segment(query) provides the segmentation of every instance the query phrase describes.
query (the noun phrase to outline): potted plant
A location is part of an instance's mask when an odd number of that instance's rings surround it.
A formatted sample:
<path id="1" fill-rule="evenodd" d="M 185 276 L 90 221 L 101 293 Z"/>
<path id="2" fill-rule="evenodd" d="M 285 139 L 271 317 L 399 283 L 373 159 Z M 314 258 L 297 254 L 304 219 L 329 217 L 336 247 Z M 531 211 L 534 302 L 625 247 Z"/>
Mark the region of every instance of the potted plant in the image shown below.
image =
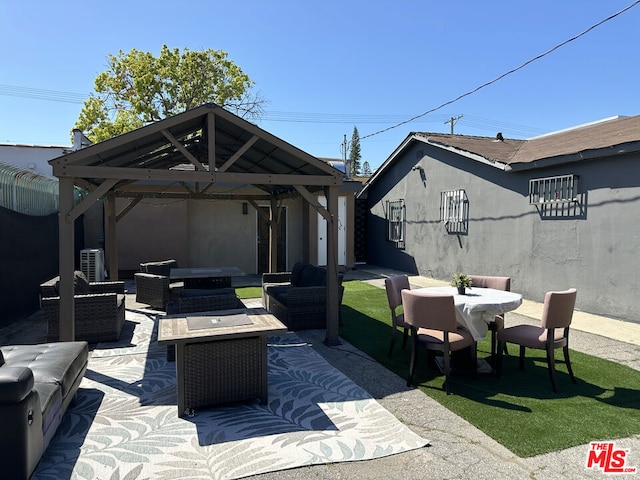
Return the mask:
<path id="1" fill-rule="evenodd" d="M 472 282 L 470 278 L 466 274 L 460 273 L 455 273 L 451 282 L 450 283 L 451 286 L 457 287 L 458 293 L 464 296 L 466 288 L 471 288 Z"/>

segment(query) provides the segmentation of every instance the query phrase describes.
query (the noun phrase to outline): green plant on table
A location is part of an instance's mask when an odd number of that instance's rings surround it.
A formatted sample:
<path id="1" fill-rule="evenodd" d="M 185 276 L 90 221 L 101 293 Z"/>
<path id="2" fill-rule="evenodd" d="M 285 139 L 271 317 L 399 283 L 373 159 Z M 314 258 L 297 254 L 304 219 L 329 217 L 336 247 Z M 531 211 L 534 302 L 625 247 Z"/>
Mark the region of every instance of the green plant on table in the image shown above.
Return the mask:
<path id="1" fill-rule="evenodd" d="M 469 288 L 473 285 L 470 277 L 463 273 L 455 273 L 449 285 L 460 288 Z"/>

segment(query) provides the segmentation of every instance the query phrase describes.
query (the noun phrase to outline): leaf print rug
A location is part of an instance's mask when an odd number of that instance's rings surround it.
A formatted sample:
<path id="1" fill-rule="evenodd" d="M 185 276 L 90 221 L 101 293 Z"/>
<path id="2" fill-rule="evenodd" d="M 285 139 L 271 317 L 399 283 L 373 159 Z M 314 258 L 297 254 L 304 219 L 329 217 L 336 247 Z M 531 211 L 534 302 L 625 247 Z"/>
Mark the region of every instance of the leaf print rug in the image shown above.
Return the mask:
<path id="1" fill-rule="evenodd" d="M 178 418 L 176 403 L 175 363 L 166 361 L 166 348 L 157 345 L 154 317 L 128 311 L 126 325 L 119 343 L 99 344 L 92 352 L 88 368 L 76 397 L 76 404 L 70 408 L 40 462 L 32 478 L 36 480 L 61 479 L 163 479 L 194 478 L 232 479 L 308 465 L 360 460 L 382 457 L 425 446 L 428 442 L 412 432 L 352 381 L 327 363 L 323 357 L 292 333 L 269 337 L 268 360 L 269 404 L 251 403 L 199 410 L 193 417 Z"/>

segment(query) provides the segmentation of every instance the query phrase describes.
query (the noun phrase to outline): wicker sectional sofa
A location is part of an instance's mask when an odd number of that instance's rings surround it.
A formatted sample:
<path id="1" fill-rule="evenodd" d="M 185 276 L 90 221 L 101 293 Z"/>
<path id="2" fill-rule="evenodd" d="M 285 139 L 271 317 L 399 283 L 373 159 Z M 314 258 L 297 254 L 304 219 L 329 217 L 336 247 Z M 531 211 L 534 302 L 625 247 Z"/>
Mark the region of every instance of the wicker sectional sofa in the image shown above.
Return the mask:
<path id="1" fill-rule="evenodd" d="M 264 307 L 286 325 L 290 330 L 321 329 L 326 328 L 326 269 L 309 264 L 296 263 L 290 272 L 264 273 L 262 277 L 262 297 Z M 341 303 L 344 288 L 342 284 L 342 275 L 339 275 L 339 298 Z"/>

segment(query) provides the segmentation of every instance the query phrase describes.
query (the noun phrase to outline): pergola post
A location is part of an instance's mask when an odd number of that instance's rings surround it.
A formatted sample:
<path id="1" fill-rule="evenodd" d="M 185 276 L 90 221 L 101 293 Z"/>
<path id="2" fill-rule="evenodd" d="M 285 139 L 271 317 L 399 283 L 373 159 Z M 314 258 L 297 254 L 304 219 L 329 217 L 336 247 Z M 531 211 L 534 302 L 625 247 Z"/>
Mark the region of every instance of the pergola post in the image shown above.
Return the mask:
<path id="1" fill-rule="evenodd" d="M 118 255 L 116 225 L 117 220 L 116 209 L 116 200 L 114 192 L 110 191 L 105 198 L 105 231 L 105 251 L 109 274 L 109 278 L 112 282 L 118 280 Z"/>
<path id="2" fill-rule="evenodd" d="M 59 288 L 60 301 L 59 306 L 59 341 L 75 341 L 75 315 L 74 282 L 75 259 L 74 230 L 74 219 L 71 214 L 74 207 L 74 182 L 72 177 L 59 177 L 59 273 L 60 277 Z"/>
<path id="3" fill-rule="evenodd" d="M 269 239 L 269 272 L 277 272 L 278 260 L 278 232 L 279 214 L 278 210 L 277 199 L 271 196 L 270 205 Z"/>
<path id="4" fill-rule="evenodd" d="M 327 202 L 327 208 L 331 217 L 327 221 L 327 240 L 326 244 L 327 252 L 327 289 L 326 304 L 327 320 L 326 335 L 324 343 L 329 346 L 333 346 L 341 344 L 339 337 L 339 308 L 338 263 L 338 187 L 331 186 L 325 188 L 325 194 Z"/>

